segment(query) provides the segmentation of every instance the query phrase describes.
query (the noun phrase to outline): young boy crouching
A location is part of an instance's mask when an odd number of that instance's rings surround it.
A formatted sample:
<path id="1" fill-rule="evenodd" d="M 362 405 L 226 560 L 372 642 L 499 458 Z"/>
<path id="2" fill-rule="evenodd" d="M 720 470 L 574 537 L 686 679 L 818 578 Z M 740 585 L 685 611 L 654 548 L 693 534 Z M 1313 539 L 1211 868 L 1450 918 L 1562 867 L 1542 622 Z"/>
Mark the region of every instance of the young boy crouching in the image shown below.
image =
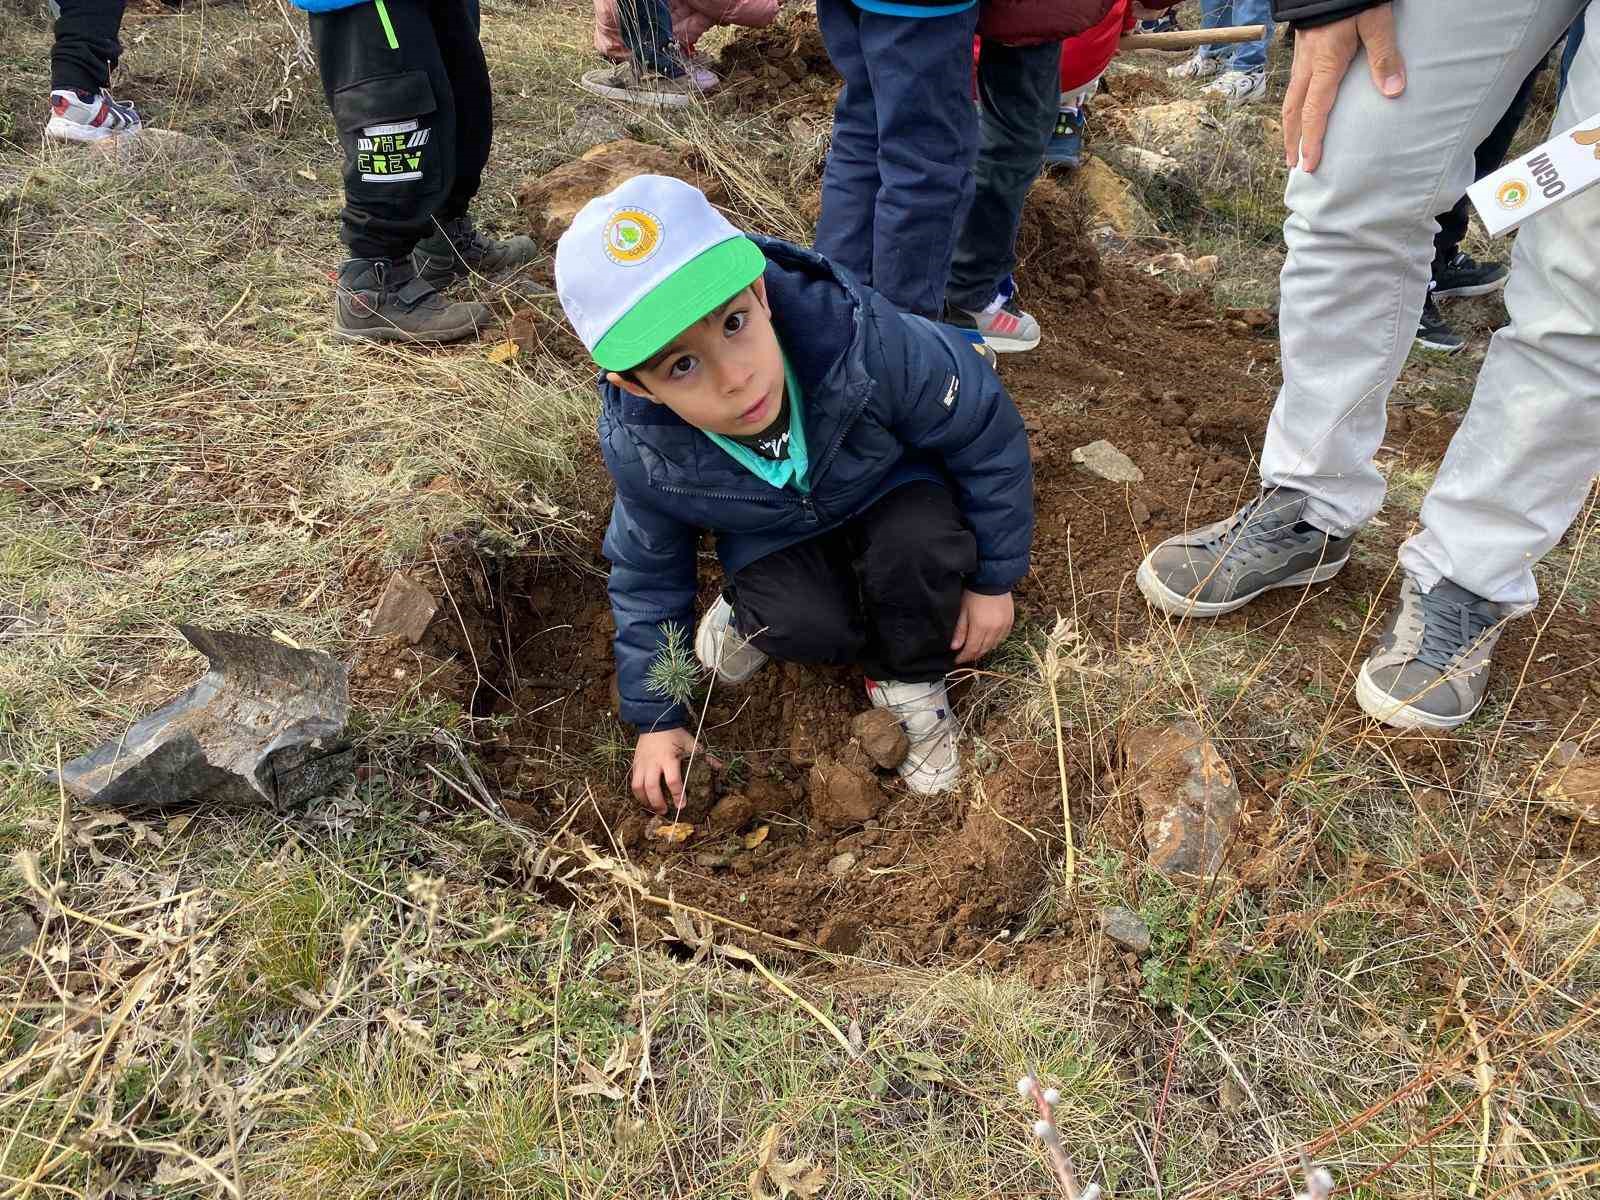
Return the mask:
<path id="1" fill-rule="evenodd" d="M 927 320 L 904 314 L 806 248 L 738 232 L 692 186 L 671 178 L 641 175 L 585 205 L 558 244 L 555 280 L 564 312 L 604 373 L 598 433 L 617 490 L 603 549 L 609 559 L 622 718 L 639 728 L 631 788 L 657 813 L 682 792 L 681 759 L 695 748 L 684 707 L 651 692 L 645 677 L 671 623 L 689 628 L 695 597 L 698 532 L 713 530 L 727 584 L 696 630 L 695 653 L 722 685 L 746 683 L 769 659 L 862 667 L 871 703 L 895 712 L 913 746 L 899 772 L 913 790 L 931 793 L 953 786 L 960 770 L 956 727 L 946 697 L 945 674 L 992 651 L 1013 626 L 1012 586 L 1027 572 L 1033 525 L 1030 460 L 1023 422 L 996 375 L 964 339 Z"/>

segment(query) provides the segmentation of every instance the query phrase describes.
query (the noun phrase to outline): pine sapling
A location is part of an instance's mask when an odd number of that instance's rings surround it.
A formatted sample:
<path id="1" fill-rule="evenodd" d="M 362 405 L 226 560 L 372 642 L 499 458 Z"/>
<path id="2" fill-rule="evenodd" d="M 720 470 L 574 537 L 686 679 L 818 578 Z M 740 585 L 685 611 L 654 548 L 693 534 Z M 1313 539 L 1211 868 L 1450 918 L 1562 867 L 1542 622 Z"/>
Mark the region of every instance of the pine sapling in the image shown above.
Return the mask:
<path id="1" fill-rule="evenodd" d="M 1048 1161 L 1064 1200 L 1100 1200 L 1102 1193 L 1098 1184 L 1091 1184 L 1086 1188 L 1080 1187 L 1072 1162 L 1065 1150 L 1054 1116 L 1054 1109 L 1062 1097 L 1056 1088 L 1043 1089 L 1033 1074 L 1026 1074 L 1017 1081 L 1017 1091 L 1023 1099 L 1033 1099 L 1039 1112 L 1039 1118 L 1032 1127 L 1034 1135 L 1044 1145 Z"/>

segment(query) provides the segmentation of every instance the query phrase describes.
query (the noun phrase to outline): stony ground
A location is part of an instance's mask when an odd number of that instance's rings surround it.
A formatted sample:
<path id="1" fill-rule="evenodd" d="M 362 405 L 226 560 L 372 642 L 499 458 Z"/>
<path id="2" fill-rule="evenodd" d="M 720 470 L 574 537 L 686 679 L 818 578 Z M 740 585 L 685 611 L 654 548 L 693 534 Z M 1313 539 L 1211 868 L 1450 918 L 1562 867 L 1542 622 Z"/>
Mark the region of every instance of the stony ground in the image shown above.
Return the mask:
<path id="1" fill-rule="evenodd" d="M 14 4 L 0 11 L 0 211 L 6 230 L 0 494 L 0 835 L 12 864 L 0 877 L 0 1195 L 174 1196 L 1041 1195 L 1052 1186 L 1012 1083 L 1026 1069 L 1063 1092 L 1058 1119 L 1078 1167 L 1115 1197 L 1291 1195 L 1304 1151 L 1354 1195 L 1582 1195 L 1600 1170 L 1596 1011 L 1595 600 L 1600 588 L 1591 512 L 1540 571 L 1547 603 L 1505 639 L 1491 710 L 1449 739 L 1391 738 L 1362 722 L 1349 694 L 1354 669 L 1392 590 L 1392 558 L 1464 406 L 1497 299 L 1451 307 L 1474 346 L 1454 361 L 1414 356 L 1391 403 L 1388 507 L 1339 581 L 1200 629 L 1151 620 L 1129 578 L 1148 542 L 1232 508 L 1246 488 L 1278 369 L 1272 316 L 1282 185 L 1268 110 L 1222 115 L 1166 79 L 1156 55 L 1118 63 L 1097 103 L 1089 168 L 1040 182 L 1029 202 L 1019 280 L 1048 340 L 1002 366 L 1035 445 L 1041 531 L 1015 637 L 958 691 L 971 757 L 960 794 L 923 802 L 895 787 L 848 675 L 786 669 L 743 693 L 694 697 L 725 770 L 697 768 L 691 803 L 665 831 L 622 794 L 629 739 L 612 715 L 600 534 L 608 498 L 579 351 L 537 288 L 476 286 L 505 318 L 484 344 L 431 355 L 353 351 L 327 339 L 327 271 L 336 260 L 337 155 L 298 17 L 226 6 L 130 13 L 119 89 L 177 135 L 110 156 L 38 145 L 47 27 Z M 484 219 L 549 239 L 582 197 L 640 166 L 695 178 L 748 227 L 803 239 L 812 221 L 833 82 L 803 7 L 768 32 L 711 38 L 728 83 L 709 107 L 662 119 L 592 104 L 571 85 L 591 60 L 585 8 L 491 2 L 483 30 L 500 101 Z M 350 668 L 358 777 L 339 793 L 278 808 L 243 804 L 109 811 L 67 800 L 41 773 L 171 698 L 199 674 L 174 625 L 193 620 L 327 650 Z M 418 630 L 392 627 L 383 597 L 399 577 L 426 592 Z"/>

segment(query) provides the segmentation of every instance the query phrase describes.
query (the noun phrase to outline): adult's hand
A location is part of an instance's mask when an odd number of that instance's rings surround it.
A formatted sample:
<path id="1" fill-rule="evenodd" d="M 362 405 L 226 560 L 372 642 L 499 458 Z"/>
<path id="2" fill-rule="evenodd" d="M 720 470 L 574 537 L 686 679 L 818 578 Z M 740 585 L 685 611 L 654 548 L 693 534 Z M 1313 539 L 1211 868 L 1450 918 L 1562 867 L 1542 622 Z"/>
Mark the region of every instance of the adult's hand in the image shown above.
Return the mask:
<path id="1" fill-rule="evenodd" d="M 1360 46 L 1365 46 L 1373 85 L 1387 98 L 1401 96 L 1406 84 L 1404 64 L 1396 42 L 1392 4 L 1384 3 L 1341 21 L 1296 31 L 1291 77 L 1281 112 L 1286 166 L 1300 165 L 1306 172 L 1314 172 L 1321 161 L 1324 135 L 1341 83 Z"/>

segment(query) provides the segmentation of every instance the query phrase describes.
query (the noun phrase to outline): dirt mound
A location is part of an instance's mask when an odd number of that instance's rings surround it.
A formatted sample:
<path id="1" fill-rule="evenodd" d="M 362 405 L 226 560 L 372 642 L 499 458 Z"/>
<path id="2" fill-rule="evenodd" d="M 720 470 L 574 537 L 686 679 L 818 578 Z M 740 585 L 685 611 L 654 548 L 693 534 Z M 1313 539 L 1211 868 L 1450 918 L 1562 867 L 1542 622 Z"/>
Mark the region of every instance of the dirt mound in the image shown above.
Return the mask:
<path id="1" fill-rule="evenodd" d="M 1091 206 L 1086 192 L 1080 187 L 1043 176 L 1031 188 L 1017 239 L 1018 276 L 1028 279 L 1031 299 L 1042 294 L 1061 304 L 1072 304 L 1100 285 L 1101 276 L 1100 254 L 1090 238 Z"/>
<path id="2" fill-rule="evenodd" d="M 726 194 L 718 181 L 697 169 L 692 152 L 673 150 L 625 138 L 593 147 L 580 156 L 548 173 L 526 179 L 516 190 L 516 201 L 532 237 L 551 243 L 564 232 L 583 205 L 593 198 L 610 191 L 627 180 L 641 174 L 666 175 L 685 180 L 704 192 L 713 204 L 726 204 Z"/>
<path id="3" fill-rule="evenodd" d="M 724 81 L 716 93 L 719 103 L 744 111 L 786 116 L 822 113 L 831 108 L 842 82 L 828 57 L 813 11 L 790 8 L 778 22 L 765 28 L 741 30 L 723 50 L 714 68 Z"/>

